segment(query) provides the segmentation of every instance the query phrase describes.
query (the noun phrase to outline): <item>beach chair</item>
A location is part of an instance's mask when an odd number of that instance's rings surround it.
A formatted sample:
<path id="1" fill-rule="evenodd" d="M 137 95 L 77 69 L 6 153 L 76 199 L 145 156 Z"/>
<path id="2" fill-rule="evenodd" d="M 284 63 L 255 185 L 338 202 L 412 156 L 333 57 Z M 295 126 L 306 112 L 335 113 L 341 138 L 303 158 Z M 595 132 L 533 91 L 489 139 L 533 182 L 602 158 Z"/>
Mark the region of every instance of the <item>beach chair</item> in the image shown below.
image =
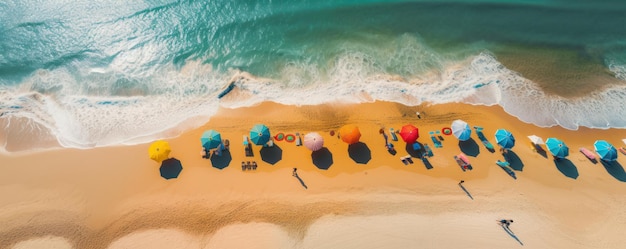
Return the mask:
<path id="1" fill-rule="evenodd" d="M 250 142 L 249 143 L 248 137 L 244 135 L 243 137 L 243 141 L 244 149 L 246 157 L 253 157 L 253 154 Z"/>
<path id="2" fill-rule="evenodd" d="M 302 141 L 299 133 L 297 132 L 294 134 L 296 135 L 296 139 L 295 144 L 296 142 L 296 146 L 300 146 L 302 145 Z"/>
<path id="3" fill-rule="evenodd" d="M 441 148 L 443 147 L 440 141 L 433 135 L 430 136 L 431 139 L 434 144 L 435 148 Z"/>
<path id="4" fill-rule="evenodd" d="M 228 139 L 224 139 L 226 140 L 223 140 L 224 149 L 227 150 L 229 150 L 230 149 L 229 145 L 230 147 L 230 143 Z"/>
<path id="5" fill-rule="evenodd" d="M 499 166 L 508 174 L 513 178 L 517 180 L 515 172 L 509 167 L 511 165 L 508 162 L 504 161 L 497 160 L 496 163 Z"/>
<path id="6" fill-rule="evenodd" d="M 618 149 L 622 154 L 626 155 L 626 148 L 622 147 L 618 148 Z"/>
<path id="7" fill-rule="evenodd" d="M 461 159 L 457 156 L 456 155 L 452 157 L 454 158 L 454 159 L 459 166 L 463 171 L 466 171 L 468 169 L 466 163 Z"/>
<path id="8" fill-rule="evenodd" d="M 426 155 L 429 157 L 435 156 L 434 155 L 430 147 L 426 144 L 424 144 L 424 148 L 426 152 Z"/>
<path id="9" fill-rule="evenodd" d="M 579 150 L 582 154 L 590 160 L 593 161 L 597 160 L 596 156 L 589 150 L 583 147 L 582 146 Z"/>
<path id="10" fill-rule="evenodd" d="M 391 137 L 393 141 L 398 141 L 397 134 L 396 136 L 395 132 L 393 128 L 390 128 L 389 130 Z"/>

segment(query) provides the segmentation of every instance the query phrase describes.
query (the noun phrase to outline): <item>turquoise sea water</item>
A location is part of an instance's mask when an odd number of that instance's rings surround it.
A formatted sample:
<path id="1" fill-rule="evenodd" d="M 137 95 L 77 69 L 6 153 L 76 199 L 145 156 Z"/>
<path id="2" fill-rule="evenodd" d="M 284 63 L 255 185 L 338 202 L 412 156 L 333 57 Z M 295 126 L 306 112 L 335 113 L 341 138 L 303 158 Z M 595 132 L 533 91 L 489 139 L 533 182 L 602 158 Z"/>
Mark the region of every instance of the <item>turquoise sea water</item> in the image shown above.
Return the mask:
<path id="1" fill-rule="evenodd" d="M 384 100 L 408 104 L 458 102 L 501 106 L 524 121 L 543 126 L 560 125 L 573 130 L 581 126 L 604 128 L 626 126 L 626 56 L 626 2 L 620 1 L 353 1 L 293 0 L 271 1 L 148 1 L 132 3 L 115 2 L 31 1 L 0 2 L 0 122 L 6 135 L 0 139 L 8 140 L 32 129 L 48 134 L 67 147 L 87 147 L 144 141 L 157 137 L 163 130 L 184 124 L 191 126 L 205 122 L 221 105 L 232 107 L 251 105 L 266 100 L 298 105 L 335 101 L 356 102 Z M 220 101 L 216 98 L 221 88 L 231 80 L 238 80 L 236 89 Z M 12 118 L 32 128 L 17 127 L 11 125 Z"/>

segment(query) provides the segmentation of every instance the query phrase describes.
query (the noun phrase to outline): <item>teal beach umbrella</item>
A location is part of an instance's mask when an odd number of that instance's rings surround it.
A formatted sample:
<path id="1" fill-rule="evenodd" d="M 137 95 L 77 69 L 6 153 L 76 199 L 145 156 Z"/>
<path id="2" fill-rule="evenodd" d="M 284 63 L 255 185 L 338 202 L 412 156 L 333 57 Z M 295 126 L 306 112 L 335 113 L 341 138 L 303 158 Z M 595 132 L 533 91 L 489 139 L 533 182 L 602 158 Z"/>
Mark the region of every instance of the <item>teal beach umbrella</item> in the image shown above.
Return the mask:
<path id="1" fill-rule="evenodd" d="M 262 124 L 256 124 L 250 131 L 250 138 L 253 143 L 257 145 L 261 145 L 265 144 L 269 141 L 270 137 L 270 133 L 269 128 Z"/>
<path id="2" fill-rule="evenodd" d="M 206 150 L 210 150 L 211 149 L 216 148 L 220 145 L 222 141 L 220 133 L 214 130 L 206 130 L 202 135 L 200 139 L 202 145 Z"/>
<path id="3" fill-rule="evenodd" d="M 555 138 L 548 138 L 545 143 L 547 148 L 551 153 L 553 155 L 556 157 L 560 158 L 564 158 L 568 156 L 569 154 L 569 149 L 565 144 L 565 143 Z"/>
<path id="4" fill-rule="evenodd" d="M 512 134 L 512 133 L 504 129 L 498 129 L 495 134 L 496 143 L 505 149 L 511 149 L 515 144 L 515 139 Z"/>
<path id="5" fill-rule="evenodd" d="M 617 150 L 610 144 L 607 141 L 603 140 L 597 140 L 594 144 L 595 151 L 600 155 L 601 159 L 605 161 L 613 161 L 617 160 Z"/>

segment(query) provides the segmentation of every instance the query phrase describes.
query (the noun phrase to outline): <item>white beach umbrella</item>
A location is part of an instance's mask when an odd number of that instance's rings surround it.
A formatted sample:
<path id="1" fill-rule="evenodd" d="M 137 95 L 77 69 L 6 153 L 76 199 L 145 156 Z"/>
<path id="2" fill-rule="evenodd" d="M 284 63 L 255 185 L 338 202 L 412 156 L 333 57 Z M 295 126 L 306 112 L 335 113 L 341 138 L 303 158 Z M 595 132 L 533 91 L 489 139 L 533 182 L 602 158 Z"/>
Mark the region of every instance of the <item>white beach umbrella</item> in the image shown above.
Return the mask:
<path id="1" fill-rule="evenodd" d="M 622 139 L 622 140 L 624 143 L 625 145 L 626 143 L 626 139 Z"/>
<path id="2" fill-rule="evenodd" d="M 319 133 L 315 132 L 307 133 L 304 137 L 303 145 L 312 151 L 316 151 L 322 148 L 324 142 L 323 138 Z"/>
<path id="3" fill-rule="evenodd" d="M 454 120 L 451 125 L 451 129 L 454 136 L 458 138 L 461 141 L 465 141 L 469 139 L 471 134 L 471 130 L 469 126 L 465 121 L 459 120 Z"/>
<path id="4" fill-rule="evenodd" d="M 538 136 L 534 135 L 529 136 L 528 137 L 531 141 L 531 142 L 537 145 L 545 144 L 544 143 L 544 142 L 542 138 Z"/>

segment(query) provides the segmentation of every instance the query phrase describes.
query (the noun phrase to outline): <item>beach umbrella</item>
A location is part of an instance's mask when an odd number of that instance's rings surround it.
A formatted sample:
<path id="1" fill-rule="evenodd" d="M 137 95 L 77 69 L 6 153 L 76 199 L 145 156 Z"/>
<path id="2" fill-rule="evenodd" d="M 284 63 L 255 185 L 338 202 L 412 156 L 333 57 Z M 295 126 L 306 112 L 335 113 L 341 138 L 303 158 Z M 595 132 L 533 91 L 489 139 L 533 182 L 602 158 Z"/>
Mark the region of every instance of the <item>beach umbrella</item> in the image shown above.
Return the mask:
<path id="1" fill-rule="evenodd" d="M 546 141 L 546 147 L 551 153 L 553 155 L 556 157 L 563 158 L 567 157 L 569 154 L 569 149 L 565 144 L 565 143 L 555 138 L 548 138 Z"/>
<path id="2" fill-rule="evenodd" d="M 405 141 L 407 143 L 412 143 L 416 142 L 416 141 L 419 136 L 418 128 L 415 127 L 415 126 L 408 124 L 402 127 L 400 131 L 400 135 L 404 142 Z"/>
<path id="3" fill-rule="evenodd" d="M 307 133 L 304 137 L 303 145 L 312 151 L 316 151 L 322 148 L 324 143 L 323 137 L 318 133 L 316 132 Z"/>
<path id="4" fill-rule="evenodd" d="M 358 142 L 359 142 L 361 135 L 360 131 L 356 125 L 348 124 L 349 125 L 345 125 L 339 129 L 339 133 L 341 140 L 349 144 L 354 144 Z"/>
<path id="5" fill-rule="evenodd" d="M 201 136 L 200 140 L 205 150 L 208 150 L 216 148 L 222 143 L 221 134 L 214 130 L 206 130 Z"/>
<path id="6" fill-rule="evenodd" d="M 616 148 L 611 145 L 611 144 L 604 140 L 597 140 L 594 144 L 595 151 L 599 154 L 602 160 L 607 161 L 615 161 L 617 158 L 617 152 Z"/>
<path id="7" fill-rule="evenodd" d="M 170 146 L 169 146 L 168 142 L 162 140 L 158 140 L 151 144 L 148 150 L 150 159 L 154 160 L 157 162 L 161 162 L 169 157 L 171 150 Z"/>
<path id="8" fill-rule="evenodd" d="M 515 142 L 515 138 L 513 137 L 512 133 L 504 129 L 498 129 L 495 134 L 496 143 L 505 149 L 510 149 L 514 146 Z"/>
<path id="9" fill-rule="evenodd" d="M 262 124 L 256 124 L 250 131 L 250 139 L 253 143 L 257 145 L 261 145 L 265 144 L 269 141 L 270 137 L 270 132 L 268 127 Z"/>
<path id="10" fill-rule="evenodd" d="M 623 143 L 626 144 L 626 139 L 622 139 Z"/>
<path id="11" fill-rule="evenodd" d="M 461 141 L 465 141 L 469 139 L 471 134 L 471 130 L 469 125 L 464 121 L 460 120 L 454 120 L 451 125 L 451 130 L 453 135 L 459 139 Z"/>
<path id="12" fill-rule="evenodd" d="M 531 135 L 527 137 L 531 140 L 531 142 L 537 145 L 545 144 L 544 143 L 544 142 L 542 138 L 538 136 L 534 135 Z"/>

